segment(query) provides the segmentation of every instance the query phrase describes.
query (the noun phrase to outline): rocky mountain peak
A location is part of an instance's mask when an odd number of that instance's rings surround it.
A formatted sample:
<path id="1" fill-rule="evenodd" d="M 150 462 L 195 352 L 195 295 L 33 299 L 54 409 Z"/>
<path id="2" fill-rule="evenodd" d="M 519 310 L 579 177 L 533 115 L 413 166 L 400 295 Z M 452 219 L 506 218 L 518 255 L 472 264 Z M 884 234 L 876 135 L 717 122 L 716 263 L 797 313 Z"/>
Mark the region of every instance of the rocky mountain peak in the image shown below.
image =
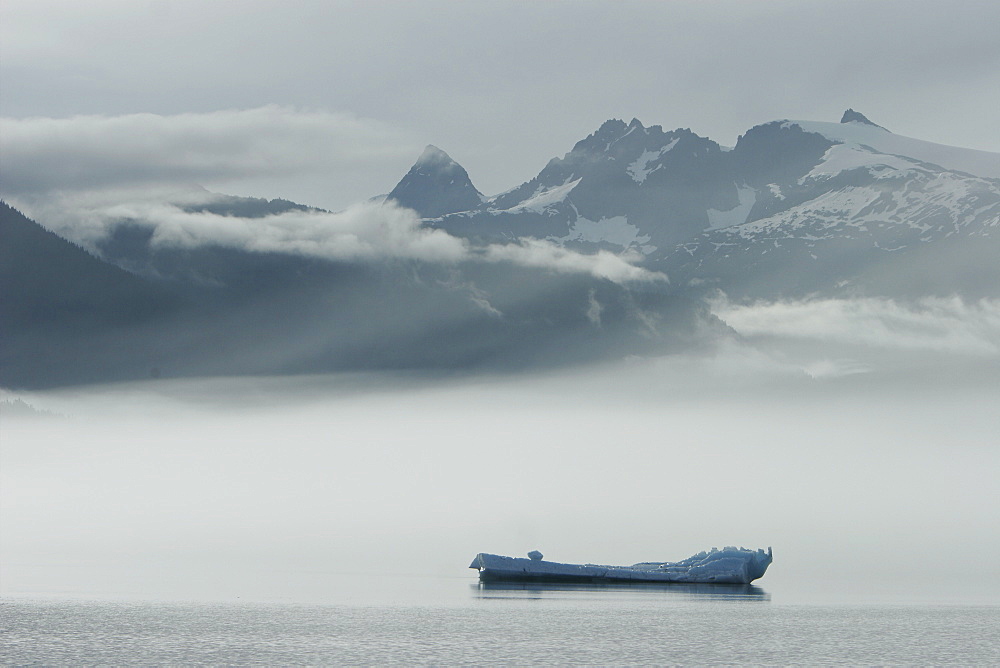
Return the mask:
<path id="1" fill-rule="evenodd" d="M 627 129 L 629 127 L 620 119 L 609 119 L 603 123 L 596 132 L 595 135 L 600 135 L 608 133 L 621 132 Z"/>
<path id="2" fill-rule="evenodd" d="M 423 218 L 435 218 L 449 214 L 474 208 L 482 203 L 483 197 L 472 183 L 467 171 L 444 151 L 432 145 L 428 145 L 408 172 L 389 194 L 386 199 L 395 201 L 400 205 L 413 209 Z"/>
<path id="3" fill-rule="evenodd" d="M 848 108 L 844 113 L 841 119 L 840 123 L 846 123 L 855 122 L 870 125 L 885 130 L 887 129 L 870 121 L 865 115 L 850 108 Z"/>
<path id="4" fill-rule="evenodd" d="M 435 166 L 448 167 L 452 165 L 458 165 L 446 152 L 433 145 L 427 145 L 416 161 L 415 166 Z"/>

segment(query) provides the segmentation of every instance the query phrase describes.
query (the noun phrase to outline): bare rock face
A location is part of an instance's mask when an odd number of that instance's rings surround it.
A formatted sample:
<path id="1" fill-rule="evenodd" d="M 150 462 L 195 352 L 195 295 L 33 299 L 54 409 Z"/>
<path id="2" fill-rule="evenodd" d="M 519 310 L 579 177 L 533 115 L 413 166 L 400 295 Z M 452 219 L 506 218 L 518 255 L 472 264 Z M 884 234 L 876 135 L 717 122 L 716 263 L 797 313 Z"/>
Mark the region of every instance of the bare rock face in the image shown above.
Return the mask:
<path id="1" fill-rule="evenodd" d="M 883 129 L 887 129 L 874 123 L 861 113 L 849 108 L 844 113 L 840 122 L 842 123 L 857 122 L 869 125 Z"/>

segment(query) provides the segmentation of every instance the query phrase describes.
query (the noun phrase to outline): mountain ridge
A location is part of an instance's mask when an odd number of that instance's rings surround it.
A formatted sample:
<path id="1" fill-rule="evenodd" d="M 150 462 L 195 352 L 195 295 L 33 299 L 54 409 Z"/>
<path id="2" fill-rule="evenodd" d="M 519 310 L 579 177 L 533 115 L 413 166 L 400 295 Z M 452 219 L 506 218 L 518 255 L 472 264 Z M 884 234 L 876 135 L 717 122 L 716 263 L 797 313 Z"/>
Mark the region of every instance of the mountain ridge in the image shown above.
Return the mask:
<path id="1" fill-rule="evenodd" d="M 157 243 L 155 220 L 114 219 L 88 255 L 4 204 L 0 210 L 2 278 L 0 381 L 7 386 L 37 387 L 165 376 L 300 373 L 368 369 L 507 370 L 690 349 L 732 333 L 711 314 L 702 298 L 721 292 L 745 300 L 861 295 L 906 299 L 927 296 L 1000 297 L 1000 177 L 1000 156 L 917 141 L 856 120 L 840 123 L 780 120 L 753 126 L 729 150 L 684 128 L 668 131 L 633 120 L 609 120 L 520 186 L 493 197 L 482 197 L 463 167 L 437 147 L 429 146 L 386 201 L 419 206 L 420 222 L 405 210 L 370 202 L 373 225 L 399 214 L 405 233 L 444 241 L 463 252 L 446 260 L 384 255 L 333 259 L 273 246 L 240 245 L 206 234 L 198 244 Z M 306 237 L 315 225 L 339 224 L 296 202 L 211 195 L 172 205 L 177 214 L 228 229 L 261 230 L 295 219 Z M 586 268 L 609 259 L 642 274 L 671 280 L 611 280 Z M 571 259 L 572 270 L 562 271 L 551 259 Z M 434 229 L 465 239 L 459 245 Z"/>
<path id="2" fill-rule="evenodd" d="M 563 156 L 551 159 L 536 176 L 465 211 L 424 218 L 424 225 L 481 242 L 540 238 L 586 253 L 602 250 L 633 254 L 643 266 L 671 275 L 678 289 L 700 290 L 709 285 L 738 295 L 756 281 L 740 281 L 740 274 L 773 273 L 752 296 L 769 298 L 802 294 L 806 291 L 866 290 L 862 277 L 892 254 L 956 234 L 992 238 L 1000 216 L 1000 154 L 950 147 L 894 134 L 850 108 L 839 123 L 781 120 L 756 125 L 743 134 L 730 151 L 683 128 L 665 132 L 660 125 L 645 127 L 638 119 L 606 121 Z M 789 258 L 789 281 L 775 278 L 784 271 L 763 246 L 790 242 L 803 234 L 801 252 L 814 263 Z M 943 275 L 941 290 L 960 289 Z M 865 206 L 855 206 L 859 198 L 867 198 Z M 723 259 L 709 260 L 720 251 Z"/>

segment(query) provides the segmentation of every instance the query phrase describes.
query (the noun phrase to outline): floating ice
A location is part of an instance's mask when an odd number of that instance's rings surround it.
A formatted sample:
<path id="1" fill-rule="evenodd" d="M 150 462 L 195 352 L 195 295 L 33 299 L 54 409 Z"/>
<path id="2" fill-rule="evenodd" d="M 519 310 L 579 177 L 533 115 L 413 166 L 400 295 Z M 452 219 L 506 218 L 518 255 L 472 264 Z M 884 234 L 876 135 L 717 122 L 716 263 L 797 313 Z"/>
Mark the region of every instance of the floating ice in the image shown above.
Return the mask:
<path id="1" fill-rule="evenodd" d="M 519 581 L 585 583 L 664 583 L 675 582 L 682 583 L 747 584 L 763 576 L 772 561 L 772 548 L 755 550 L 739 547 L 727 547 L 701 552 L 679 562 L 642 562 L 629 566 L 580 565 L 543 561 L 539 552 L 533 551 L 527 559 L 480 553 L 472 561 L 470 568 L 478 569 L 481 581 Z"/>

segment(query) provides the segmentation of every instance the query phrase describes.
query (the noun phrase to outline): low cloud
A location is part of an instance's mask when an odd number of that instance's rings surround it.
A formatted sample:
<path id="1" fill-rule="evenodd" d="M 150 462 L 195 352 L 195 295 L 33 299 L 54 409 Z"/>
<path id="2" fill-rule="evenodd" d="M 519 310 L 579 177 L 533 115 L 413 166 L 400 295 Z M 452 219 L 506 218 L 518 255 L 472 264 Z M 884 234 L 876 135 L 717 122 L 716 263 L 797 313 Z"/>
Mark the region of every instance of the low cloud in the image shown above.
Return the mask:
<path id="1" fill-rule="evenodd" d="M 126 206 L 111 208 L 108 214 L 148 221 L 155 227 L 151 242 L 155 246 L 190 248 L 212 244 L 253 252 L 273 252 L 335 260 L 369 260 L 391 257 L 436 262 L 456 262 L 465 258 L 467 251 L 464 241 L 440 231 L 422 228 L 415 212 L 390 204 L 383 205 L 367 203 L 356 205 L 338 213 L 294 210 L 259 218 L 245 218 L 202 212 L 188 212 L 169 205 L 153 205 L 139 210 Z"/>
<path id="2" fill-rule="evenodd" d="M 371 178 L 367 172 L 385 173 L 388 168 L 403 169 L 419 151 L 420 145 L 401 131 L 378 121 L 343 113 L 302 110 L 290 107 L 270 105 L 252 109 L 166 115 L 146 113 L 112 116 L 89 115 L 64 118 L 0 118 L 0 163 L 4 176 L 3 188 L 5 197 L 23 197 L 54 192 L 174 184 L 231 185 L 245 189 L 252 183 L 276 179 L 283 181 L 322 178 L 330 191 L 343 187 L 343 181 L 361 188 L 360 177 Z M 347 201 L 360 199 L 356 191 Z M 327 202 L 307 202 L 327 207 Z"/>
<path id="3" fill-rule="evenodd" d="M 662 273 L 645 270 L 630 263 L 628 255 L 619 255 L 602 250 L 594 254 L 584 255 L 542 240 L 527 238 L 511 244 L 492 244 L 481 250 L 481 255 L 485 260 L 493 262 L 509 262 L 523 266 L 547 268 L 566 273 L 587 273 L 616 282 L 641 281 L 666 281 L 667 277 Z"/>
<path id="4" fill-rule="evenodd" d="M 776 337 L 807 342 L 846 344 L 909 351 L 929 351 L 989 356 L 1000 356 L 1000 300 L 990 299 L 966 301 L 958 297 L 942 298 L 927 297 L 910 303 L 880 298 L 822 299 L 735 304 L 720 296 L 711 303 L 713 312 L 746 337 Z M 820 373 L 828 370 L 817 368 Z"/>
<path id="5" fill-rule="evenodd" d="M 664 281 L 666 276 L 632 265 L 627 257 L 603 251 L 595 255 L 583 255 L 542 240 L 524 240 L 518 243 L 475 246 L 442 230 L 423 227 L 417 213 L 392 202 L 356 204 L 341 212 L 295 209 L 268 216 L 248 218 L 190 209 L 220 201 L 223 197 L 197 188 L 174 190 L 166 187 L 55 193 L 44 200 L 33 200 L 25 210 L 62 236 L 97 252 L 101 242 L 124 222 L 152 228 L 151 245 L 163 248 L 193 248 L 212 244 L 249 252 L 271 252 L 337 261 L 374 261 L 393 258 L 452 264 L 463 262 L 507 263 L 559 272 L 587 274 L 615 282 Z"/>

